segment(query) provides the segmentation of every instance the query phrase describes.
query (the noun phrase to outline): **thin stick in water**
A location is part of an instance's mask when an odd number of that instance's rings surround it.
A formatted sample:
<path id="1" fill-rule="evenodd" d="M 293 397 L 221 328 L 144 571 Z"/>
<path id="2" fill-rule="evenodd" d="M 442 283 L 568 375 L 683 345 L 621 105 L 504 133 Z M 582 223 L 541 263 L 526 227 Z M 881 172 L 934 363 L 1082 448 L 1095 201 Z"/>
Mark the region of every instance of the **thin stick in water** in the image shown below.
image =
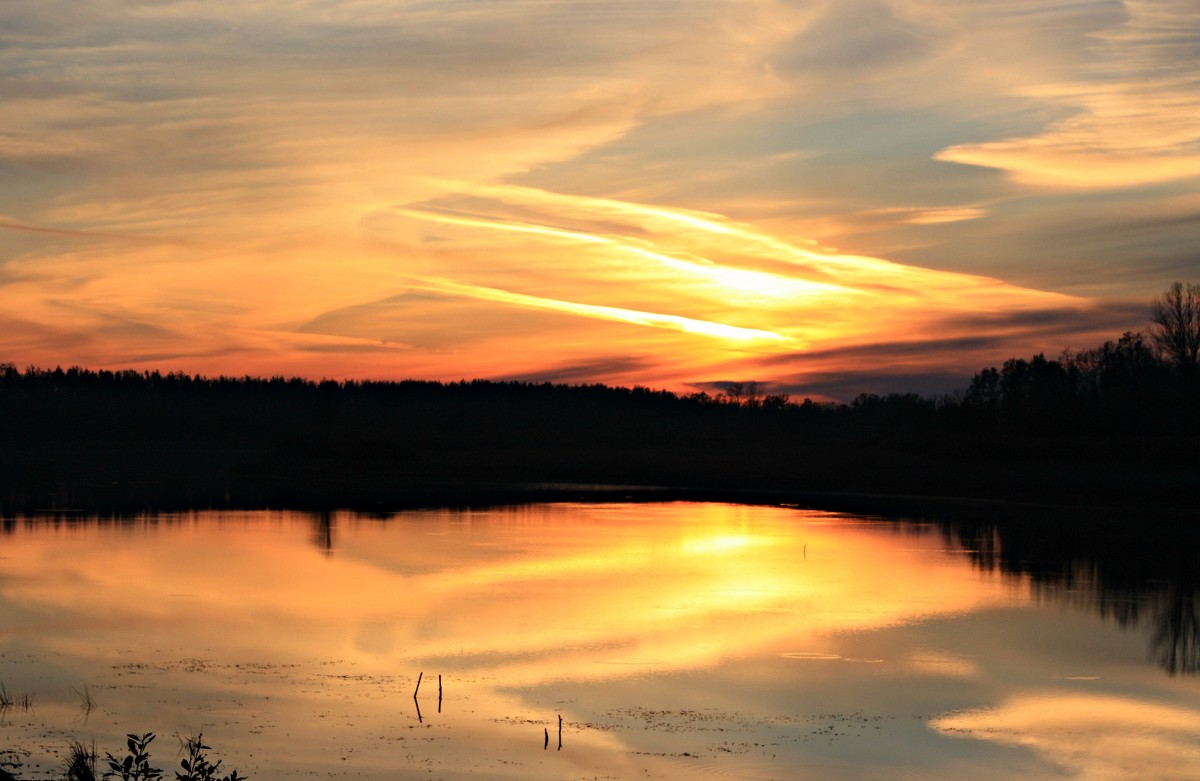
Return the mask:
<path id="1" fill-rule="evenodd" d="M 419 673 L 417 684 L 412 697 L 416 700 L 419 689 L 423 675 L 423 671 Z"/>

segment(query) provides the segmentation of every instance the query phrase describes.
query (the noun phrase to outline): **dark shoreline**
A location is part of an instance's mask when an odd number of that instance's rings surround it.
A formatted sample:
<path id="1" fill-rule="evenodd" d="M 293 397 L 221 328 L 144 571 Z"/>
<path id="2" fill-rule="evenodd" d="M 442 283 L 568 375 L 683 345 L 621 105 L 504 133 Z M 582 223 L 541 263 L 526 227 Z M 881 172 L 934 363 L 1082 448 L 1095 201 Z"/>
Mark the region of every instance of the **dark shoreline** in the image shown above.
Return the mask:
<path id="1" fill-rule="evenodd" d="M 1200 521 L 1200 394 L 1154 370 L 1156 395 L 1129 395 L 1126 406 L 1097 407 L 1110 396 L 1014 395 L 1012 404 L 895 395 L 859 398 L 847 405 L 795 404 L 782 397 L 734 400 L 632 388 L 486 382 L 315 383 L 295 378 L 208 378 L 154 373 L 26 370 L 0 365 L 0 516 L 46 510 L 127 513 L 199 509 L 391 510 L 415 507 L 573 499 L 575 495 L 753 499 L 828 507 L 878 507 L 920 513 L 985 506 L 996 516 L 1066 514 L 1122 518 L 1136 523 Z M 1020 364 L 1007 365 L 999 380 L 1023 377 Z"/>
<path id="2" fill-rule="evenodd" d="M 1196 528 L 1200 515 L 1195 489 L 1197 471 L 1187 464 L 1065 463 L 985 464 L 891 457 L 875 451 L 832 454 L 747 450 L 729 462 L 730 453 L 690 449 L 676 459 L 669 453 L 632 450 L 609 453 L 598 460 L 591 451 L 429 451 L 420 466 L 388 460 L 340 463 L 325 459 L 281 459 L 277 453 L 86 447 L 81 450 L 28 450 L 0 455 L 0 517 L 34 514 L 136 514 L 205 509 L 388 512 L 421 508 L 490 506 L 563 501 L 701 501 L 789 505 L 874 516 L 1016 522 L 1056 520 L 1103 525 L 1133 524 Z"/>

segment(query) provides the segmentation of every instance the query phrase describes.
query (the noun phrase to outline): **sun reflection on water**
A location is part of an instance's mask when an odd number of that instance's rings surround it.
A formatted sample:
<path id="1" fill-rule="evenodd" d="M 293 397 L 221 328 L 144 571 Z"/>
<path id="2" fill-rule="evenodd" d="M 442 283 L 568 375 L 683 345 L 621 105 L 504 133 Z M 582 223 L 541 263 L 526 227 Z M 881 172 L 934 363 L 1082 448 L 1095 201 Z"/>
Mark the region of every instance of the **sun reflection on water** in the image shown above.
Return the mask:
<path id="1" fill-rule="evenodd" d="M 831 771 L 821 777 L 855 778 L 875 761 L 935 779 L 961 777 L 938 753 L 968 730 L 1020 735 L 1022 693 L 1037 685 L 1134 688 L 1148 685 L 1144 668 L 1119 661 L 1082 665 L 1074 655 L 1096 626 L 1038 603 L 1027 579 L 982 572 L 931 527 L 901 526 L 791 508 L 676 503 L 649 505 L 555 505 L 468 511 L 422 511 L 375 519 L 349 513 L 197 514 L 148 518 L 136 524 L 15 525 L 0 561 L 0 679 L 12 690 L 38 690 L 38 718 L 7 727 L 9 739 L 45 741 L 35 723 L 57 718 L 61 730 L 104 744 L 128 730 L 203 731 L 232 757 L 253 757 L 263 778 L 350 766 L 367 778 L 391 778 L 395 768 L 434 770 L 443 778 L 557 778 L 570 774 L 673 778 L 693 772 L 680 764 L 704 756 L 726 773 Z M 530 760 L 559 714 L 568 721 L 570 753 L 554 761 Z M 76 688 L 87 683 L 102 707 L 88 723 L 70 723 Z M 1095 700 L 1065 699 L 1050 720 L 1065 723 Z M 996 738 L 970 744 L 981 757 L 1006 741 Z M 673 726 L 660 734 L 634 728 L 644 719 Z M 1038 721 L 1040 734 L 1054 742 L 1058 727 Z M 1006 702 L 1000 711 L 947 711 Z M 1044 763 L 1042 747 L 1028 745 L 1030 761 Z M 1196 709 L 1172 705 L 1188 725 Z M 1013 728 L 991 723 L 1005 713 Z"/>

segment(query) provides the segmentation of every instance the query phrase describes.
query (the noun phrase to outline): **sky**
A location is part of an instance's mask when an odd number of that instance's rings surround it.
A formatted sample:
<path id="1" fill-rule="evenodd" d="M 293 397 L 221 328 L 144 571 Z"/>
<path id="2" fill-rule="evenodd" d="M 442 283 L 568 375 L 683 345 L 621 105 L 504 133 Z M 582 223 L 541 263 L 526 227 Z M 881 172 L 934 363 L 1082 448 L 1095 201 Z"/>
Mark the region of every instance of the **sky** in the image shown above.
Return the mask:
<path id="1" fill-rule="evenodd" d="M 947 393 L 966 386 L 975 371 L 1017 356 L 1085 349 L 1147 326 L 1150 300 L 1174 280 L 1200 281 L 1200 3 L 1195 0 L 294 0 L 6 0 L 0 7 L 0 362 L 28 365 L 363 379 L 487 379 L 644 386 L 691 394 L 749 380 L 797 398 L 848 400 L 863 392 Z"/>

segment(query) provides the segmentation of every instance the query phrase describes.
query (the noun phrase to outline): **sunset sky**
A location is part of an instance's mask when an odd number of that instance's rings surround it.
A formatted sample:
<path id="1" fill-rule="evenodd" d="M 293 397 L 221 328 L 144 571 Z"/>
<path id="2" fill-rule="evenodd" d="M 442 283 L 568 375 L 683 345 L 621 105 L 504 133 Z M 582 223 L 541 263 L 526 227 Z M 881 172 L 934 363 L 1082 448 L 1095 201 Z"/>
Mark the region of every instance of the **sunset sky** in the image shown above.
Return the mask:
<path id="1" fill-rule="evenodd" d="M 797 397 L 848 399 L 863 391 L 947 392 L 965 385 L 974 371 L 1016 355 L 1086 348 L 1146 325 L 1149 300 L 1175 279 L 1200 281 L 1200 6 L 1193 0 L 371 0 L 6 0 L 0 7 L 0 363 L 340 378 L 505 379 L 646 386 L 690 393 L 750 379 Z"/>

